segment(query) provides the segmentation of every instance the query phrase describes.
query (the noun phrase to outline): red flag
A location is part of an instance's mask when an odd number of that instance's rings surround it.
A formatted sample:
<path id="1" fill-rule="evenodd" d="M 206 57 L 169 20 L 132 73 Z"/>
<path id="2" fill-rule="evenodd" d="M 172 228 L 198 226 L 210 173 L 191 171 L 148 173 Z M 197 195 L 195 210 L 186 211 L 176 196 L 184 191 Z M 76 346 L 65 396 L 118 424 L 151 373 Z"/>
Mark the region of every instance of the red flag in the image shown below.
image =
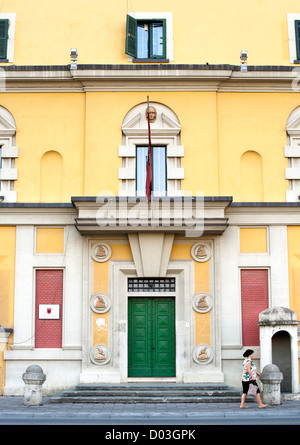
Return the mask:
<path id="1" fill-rule="evenodd" d="M 149 99 L 148 97 L 147 110 L 148 130 L 148 136 L 149 140 L 148 151 L 146 175 L 146 201 L 149 202 L 149 197 L 151 196 L 152 188 L 152 162 L 151 141 L 150 125 L 149 106 Z"/>

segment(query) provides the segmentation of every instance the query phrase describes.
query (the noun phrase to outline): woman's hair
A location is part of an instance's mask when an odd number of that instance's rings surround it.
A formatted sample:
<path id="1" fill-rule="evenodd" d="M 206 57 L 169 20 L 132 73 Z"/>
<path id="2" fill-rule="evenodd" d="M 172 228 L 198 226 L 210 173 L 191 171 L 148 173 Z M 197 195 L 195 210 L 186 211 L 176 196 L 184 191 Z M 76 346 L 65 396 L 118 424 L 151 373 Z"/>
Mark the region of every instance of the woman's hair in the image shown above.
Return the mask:
<path id="1" fill-rule="evenodd" d="M 248 349 L 244 352 L 243 357 L 249 357 L 252 353 L 253 355 L 254 351 L 249 349 Z"/>

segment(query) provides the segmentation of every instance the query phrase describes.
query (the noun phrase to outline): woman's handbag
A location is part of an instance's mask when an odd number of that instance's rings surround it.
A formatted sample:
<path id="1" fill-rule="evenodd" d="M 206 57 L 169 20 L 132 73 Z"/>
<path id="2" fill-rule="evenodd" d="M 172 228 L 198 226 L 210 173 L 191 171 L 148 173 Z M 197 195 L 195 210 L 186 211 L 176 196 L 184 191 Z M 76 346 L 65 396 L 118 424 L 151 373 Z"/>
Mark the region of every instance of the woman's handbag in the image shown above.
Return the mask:
<path id="1" fill-rule="evenodd" d="M 252 383 L 249 384 L 249 389 L 247 394 L 251 396 L 256 396 L 258 388 L 257 386 Z"/>

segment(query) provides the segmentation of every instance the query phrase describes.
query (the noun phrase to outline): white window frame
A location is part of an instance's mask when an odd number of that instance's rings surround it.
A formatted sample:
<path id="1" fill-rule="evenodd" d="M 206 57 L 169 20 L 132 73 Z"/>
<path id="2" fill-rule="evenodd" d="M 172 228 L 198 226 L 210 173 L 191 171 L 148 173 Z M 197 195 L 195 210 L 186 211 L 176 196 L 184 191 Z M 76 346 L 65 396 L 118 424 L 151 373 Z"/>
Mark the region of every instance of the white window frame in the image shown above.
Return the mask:
<path id="1" fill-rule="evenodd" d="M 287 137 L 287 141 L 288 145 L 284 147 L 284 154 L 288 161 L 288 168 L 285 169 L 285 179 L 289 181 L 289 190 L 286 191 L 286 202 L 299 202 L 300 190 L 300 107 L 297 107 L 290 115 L 288 119 L 286 127 Z"/>
<path id="2" fill-rule="evenodd" d="M 184 179 L 184 170 L 181 166 L 181 159 L 184 155 L 184 147 L 176 144 L 176 137 L 151 137 L 152 145 L 162 146 L 166 146 L 167 176 L 167 185 L 166 196 L 183 196 L 184 192 L 181 188 L 181 180 Z M 119 169 L 119 180 L 122 180 L 122 188 L 119 192 L 119 196 L 136 196 L 136 147 L 138 146 L 147 144 L 147 138 L 142 138 L 130 136 L 127 140 L 128 145 L 123 146 L 119 146 L 119 156 L 123 158 L 123 167 Z"/>
<path id="3" fill-rule="evenodd" d="M 147 20 L 166 19 L 166 32 L 167 30 L 166 37 L 166 58 L 170 61 L 174 61 L 173 48 L 173 16 L 172 12 L 162 12 L 134 13 L 132 12 L 127 14 L 131 16 L 135 19 L 143 21 L 143 20 Z M 128 56 L 128 61 L 132 61 L 134 59 L 132 56 Z M 159 63 L 159 59 L 152 59 L 158 63 Z"/>
<path id="4" fill-rule="evenodd" d="M 180 136 L 181 128 L 180 124 L 172 119 L 172 115 L 164 105 L 153 103 L 159 113 L 164 127 L 155 127 L 151 129 L 151 145 L 166 146 L 167 176 L 167 185 L 166 196 L 184 196 L 184 192 L 181 188 L 181 182 L 184 178 L 184 168 L 181 167 L 181 160 L 184 156 L 184 146 L 180 145 Z M 119 157 L 122 158 L 122 166 L 118 172 L 118 178 L 121 182 L 119 196 L 136 196 L 136 147 L 140 145 L 148 145 L 148 130 L 141 116 L 147 104 L 142 104 L 133 109 L 129 118 L 122 126 L 123 140 L 123 145 L 119 146 Z"/>
<path id="5" fill-rule="evenodd" d="M 3 107 L 0 106 L 0 140 L 2 164 L 0 172 L 0 186 L 1 184 L 0 196 L 4 198 L 4 202 L 17 202 L 17 193 L 14 189 L 14 183 L 18 178 L 18 173 L 15 167 L 15 159 L 18 158 L 18 147 L 15 146 L 15 141 L 16 125 L 13 117 L 9 111 Z"/>
<path id="6" fill-rule="evenodd" d="M 290 63 L 295 64 L 295 60 L 298 60 L 297 57 L 296 39 L 295 30 L 295 22 L 296 20 L 300 20 L 300 13 L 294 13 L 292 14 L 287 14 L 288 33 L 289 51 Z"/>

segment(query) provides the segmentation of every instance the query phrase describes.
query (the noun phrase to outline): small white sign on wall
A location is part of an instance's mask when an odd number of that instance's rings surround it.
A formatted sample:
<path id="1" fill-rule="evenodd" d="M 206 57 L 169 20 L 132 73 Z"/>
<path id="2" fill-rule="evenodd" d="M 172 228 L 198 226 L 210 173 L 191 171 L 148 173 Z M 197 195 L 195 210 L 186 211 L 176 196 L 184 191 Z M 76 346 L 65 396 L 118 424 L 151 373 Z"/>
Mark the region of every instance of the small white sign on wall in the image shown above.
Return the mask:
<path id="1" fill-rule="evenodd" d="M 59 319 L 59 313 L 60 305 L 58 304 L 39 304 L 39 319 Z"/>
<path id="2" fill-rule="evenodd" d="M 107 332 L 107 326 L 105 318 L 96 318 L 96 323 L 98 332 L 105 331 L 103 332 Z"/>

